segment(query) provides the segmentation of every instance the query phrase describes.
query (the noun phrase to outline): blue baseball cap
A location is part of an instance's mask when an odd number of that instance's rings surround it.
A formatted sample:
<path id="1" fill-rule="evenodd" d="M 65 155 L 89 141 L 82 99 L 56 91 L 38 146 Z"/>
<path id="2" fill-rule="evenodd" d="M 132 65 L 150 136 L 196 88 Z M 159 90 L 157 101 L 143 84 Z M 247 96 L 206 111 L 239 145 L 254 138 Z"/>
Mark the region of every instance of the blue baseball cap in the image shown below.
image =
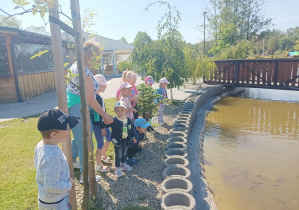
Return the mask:
<path id="1" fill-rule="evenodd" d="M 134 126 L 137 127 L 146 128 L 150 126 L 150 124 L 143 118 L 137 118 L 134 123 Z"/>

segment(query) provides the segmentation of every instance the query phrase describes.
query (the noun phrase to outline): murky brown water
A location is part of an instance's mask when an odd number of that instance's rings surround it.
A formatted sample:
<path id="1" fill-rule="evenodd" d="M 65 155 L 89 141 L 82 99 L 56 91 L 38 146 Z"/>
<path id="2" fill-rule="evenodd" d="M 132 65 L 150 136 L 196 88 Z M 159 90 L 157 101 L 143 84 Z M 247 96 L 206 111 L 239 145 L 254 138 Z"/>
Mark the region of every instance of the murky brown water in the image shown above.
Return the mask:
<path id="1" fill-rule="evenodd" d="M 214 198 L 219 210 L 280 210 L 299 209 L 299 92 L 293 91 L 261 90 L 259 89 L 247 89 L 245 93 L 240 97 L 231 97 L 223 98 L 219 103 L 215 104 L 213 109 L 208 115 L 204 139 L 204 152 L 206 176 L 211 189 L 214 194 Z"/>

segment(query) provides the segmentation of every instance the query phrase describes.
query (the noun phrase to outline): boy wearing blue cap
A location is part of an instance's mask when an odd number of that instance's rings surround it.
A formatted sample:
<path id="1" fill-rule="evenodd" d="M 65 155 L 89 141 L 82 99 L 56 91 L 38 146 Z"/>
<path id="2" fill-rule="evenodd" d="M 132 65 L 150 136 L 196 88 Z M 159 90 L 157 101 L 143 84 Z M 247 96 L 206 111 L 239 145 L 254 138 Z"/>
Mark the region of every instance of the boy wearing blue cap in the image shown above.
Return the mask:
<path id="1" fill-rule="evenodd" d="M 144 139 L 147 128 L 151 125 L 143 118 L 137 118 L 134 123 L 134 131 L 135 139 L 138 141 L 132 141 L 134 140 L 129 141 L 127 156 L 128 158 L 127 163 L 130 165 L 137 165 L 138 163 L 138 161 L 137 160 L 133 158 L 141 147 L 141 145 L 140 141 Z"/>

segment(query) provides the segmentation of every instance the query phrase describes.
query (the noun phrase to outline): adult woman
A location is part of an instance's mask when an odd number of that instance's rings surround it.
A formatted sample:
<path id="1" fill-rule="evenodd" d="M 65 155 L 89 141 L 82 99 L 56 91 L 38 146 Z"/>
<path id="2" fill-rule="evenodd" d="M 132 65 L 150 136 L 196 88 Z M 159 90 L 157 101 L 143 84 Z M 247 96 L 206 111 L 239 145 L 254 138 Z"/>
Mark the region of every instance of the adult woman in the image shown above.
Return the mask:
<path id="1" fill-rule="evenodd" d="M 105 122 L 109 123 L 113 122 L 112 118 L 105 113 L 102 108 L 96 100 L 95 95 L 99 87 L 99 83 L 95 80 L 93 75 L 90 70 L 92 66 L 93 58 L 95 52 L 96 56 L 101 54 L 101 48 L 100 43 L 95 42 L 93 39 L 84 43 L 83 48 L 84 59 L 85 69 L 84 82 L 85 80 L 86 93 L 89 106 L 100 115 L 101 115 Z M 75 116 L 81 116 L 81 104 L 78 85 L 79 85 L 79 77 L 77 76 L 70 81 L 67 85 L 67 98 L 68 102 L 69 114 Z M 82 173 L 83 165 L 83 147 L 82 140 L 83 136 L 82 131 L 82 120 L 72 131 L 74 137 L 72 141 L 72 149 L 73 159 L 75 163 L 77 157 L 79 157 L 79 163 Z M 78 75 L 78 69 L 76 61 L 69 69 L 76 75 Z M 83 183 L 83 177 L 81 172 L 80 183 Z M 96 180 L 98 181 L 102 178 L 100 176 L 96 176 Z"/>

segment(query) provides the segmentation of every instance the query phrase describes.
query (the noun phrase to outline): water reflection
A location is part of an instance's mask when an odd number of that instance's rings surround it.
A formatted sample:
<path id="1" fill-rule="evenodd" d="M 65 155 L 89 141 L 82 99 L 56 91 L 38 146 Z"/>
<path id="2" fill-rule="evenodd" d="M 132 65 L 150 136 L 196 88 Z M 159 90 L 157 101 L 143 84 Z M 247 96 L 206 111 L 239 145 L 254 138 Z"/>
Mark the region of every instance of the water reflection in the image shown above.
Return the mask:
<path id="1" fill-rule="evenodd" d="M 259 210 L 260 209 L 299 209 L 299 125 L 299 103 L 291 103 L 289 102 L 299 100 L 299 93 L 294 91 L 284 91 L 283 98 L 280 91 L 276 96 L 274 90 L 270 90 L 270 94 L 266 94 L 265 90 L 250 89 L 245 91 L 241 94 L 242 98 L 234 96 L 225 98 L 215 105 L 213 110 L 208 115 L 204 137 L 205 138 L 204 147 L 205 153 L 203 158 L 210 163 L 205 166 L 206 176 L 208 180 L 210 187 L 215 194 L 216 203 L 220 210 L 226 209 L 230 210 L 249 209 Z M 283 101 L 290 97 L 291 95 L 291 101 Z M 271 101 L 256 99 L 271 99 L 275 99 Z"/>

